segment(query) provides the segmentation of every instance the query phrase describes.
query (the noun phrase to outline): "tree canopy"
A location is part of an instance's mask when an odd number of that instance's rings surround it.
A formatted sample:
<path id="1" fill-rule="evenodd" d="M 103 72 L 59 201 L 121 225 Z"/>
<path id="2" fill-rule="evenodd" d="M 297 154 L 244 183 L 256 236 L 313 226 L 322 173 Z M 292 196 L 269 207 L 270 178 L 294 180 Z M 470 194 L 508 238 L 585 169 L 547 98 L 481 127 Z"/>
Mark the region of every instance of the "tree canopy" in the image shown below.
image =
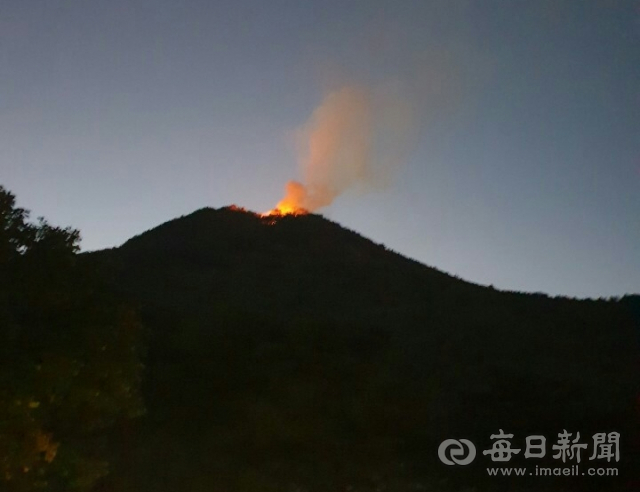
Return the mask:
<path id="1" fill-rule="evenodd" d="M 140 335 L 141 325 L 134 310 L 108 292 L 96 270 L 78 256 L 80 235 L 78 230 L 52 226 L 41 218 L 36 223 L 29 221 L 29 211 L 16 206 L 15 196 L 0 185 L 0 483 L 3 490 L 20 492 L 34 490 L 55 491 L 89 490 L 107 471 L 107 463 L 100 458 L 99 438 L 105 429 L 121 420 L 139 415 L 144 410 L 139 390 L 142 374 Z"/>

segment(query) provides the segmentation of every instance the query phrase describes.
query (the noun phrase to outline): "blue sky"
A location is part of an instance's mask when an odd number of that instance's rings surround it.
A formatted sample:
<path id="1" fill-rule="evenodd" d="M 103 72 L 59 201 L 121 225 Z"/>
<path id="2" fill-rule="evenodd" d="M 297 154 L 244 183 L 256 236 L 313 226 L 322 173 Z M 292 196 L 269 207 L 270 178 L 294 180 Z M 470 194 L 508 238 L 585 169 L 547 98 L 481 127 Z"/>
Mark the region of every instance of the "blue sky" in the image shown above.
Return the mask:
<path id="1" fill-rule="evenodd" d="M 71 225 L 82 230 L 84 250 L 110 247 L 160 223 L 204 206 L 218 207 L 233 203 L 258 211 L 268 210 L 280 199 L 285 181 L 299 177 L 294 135 L 330 91 L 350 83 L 371 87 L 400 86 L 415 111 L 410 147 L 388 186 L 365 193 L 354 189 L 321 213 L 399 252 L 466 279 L 504 289 L 546 292 L 581 297 L 619 295 L 640 290 L 640 4 L 636 1 L 485 0 L 481 1 L 256 1 L 159 1 L 4 0 L 0 5 L 0 182 L 18 195 L 19 204 L 59 225 Z"/>

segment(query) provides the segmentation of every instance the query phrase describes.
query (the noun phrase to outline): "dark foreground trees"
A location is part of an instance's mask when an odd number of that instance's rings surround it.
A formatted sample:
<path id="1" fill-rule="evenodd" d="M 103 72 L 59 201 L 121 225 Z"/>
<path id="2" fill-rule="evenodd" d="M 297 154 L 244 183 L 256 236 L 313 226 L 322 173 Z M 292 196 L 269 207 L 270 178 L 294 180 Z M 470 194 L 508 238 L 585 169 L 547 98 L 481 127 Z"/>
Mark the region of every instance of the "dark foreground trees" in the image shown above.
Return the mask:
<path id="1" fill-rule="evenodd" d="M 0 186 L 0 489 L 19 492 L 36 490 L 51 491 L 89 490 L 107 471 L 107 464 L 101 458 L 100 448 L 104 430 L 124 419 L 141 414 L 143 409 L 139 388 L 141 380 L 140 343 L 141 329 L 137 315 L 104 289 L 97 273 L 78 258 L 79 231 L 51 226 L 42 219 L 37 223 L 29 222 L 29 213 L 15 205 L 15 196 Z"/>

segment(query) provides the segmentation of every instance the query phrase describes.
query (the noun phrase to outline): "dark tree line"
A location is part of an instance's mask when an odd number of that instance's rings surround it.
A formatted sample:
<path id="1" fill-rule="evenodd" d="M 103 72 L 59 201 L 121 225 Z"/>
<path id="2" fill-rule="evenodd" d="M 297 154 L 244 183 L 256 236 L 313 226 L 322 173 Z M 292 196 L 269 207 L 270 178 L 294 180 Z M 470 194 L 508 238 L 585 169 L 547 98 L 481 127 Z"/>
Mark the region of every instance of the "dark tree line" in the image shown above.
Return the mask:
<path id="1" fill-rule="evenodd" d="M 141 326 L 136 314 L 105 288 L 97 272 L 78 257 L 80 235 L 77 230 L 52 226 L 43 219 L 31 223 L 28 210 L 17 207 L 14 195 L 0 185 L 0 489 L 10 491 L 60 491 L 89 490 L 109 469 L 101 456 L 99 444 L 106 429 L 124 419 L 138 415 L 144 410 L 139 392 L 142 374 L 140 347 Z"/>

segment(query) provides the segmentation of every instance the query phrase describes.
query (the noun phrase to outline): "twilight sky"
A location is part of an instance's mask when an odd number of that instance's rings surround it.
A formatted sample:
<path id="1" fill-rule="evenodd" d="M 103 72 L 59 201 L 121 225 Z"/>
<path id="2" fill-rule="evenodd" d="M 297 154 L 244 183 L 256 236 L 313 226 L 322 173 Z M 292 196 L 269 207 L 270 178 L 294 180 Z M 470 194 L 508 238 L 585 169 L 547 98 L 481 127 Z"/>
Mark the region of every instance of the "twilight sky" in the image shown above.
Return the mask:
<path id="1" fill-rule="evenodd" d="M 411 126 L 397 166 L 388 173 L 387 185 L 347 192 L 321 213 L 392 249 L 470 281 L 506 289 L 595 297 L 640 292 L 640 2 L 608 0 L 417 0 L 232 0 L 1 0 L 0 5 L 0 183 L 16 194 L 20 205 L 58 225 L 71 225 L 82 230 L 84 250 L 114 246 L 164 221 L 205 206 L 219 207 L 233 203 L 258 211 L 268 210 L 280 199 L 286 180 L 299 178 L 296 135 L 326 95 L 347 85 L 396 93 L 412 108 Z"/>

